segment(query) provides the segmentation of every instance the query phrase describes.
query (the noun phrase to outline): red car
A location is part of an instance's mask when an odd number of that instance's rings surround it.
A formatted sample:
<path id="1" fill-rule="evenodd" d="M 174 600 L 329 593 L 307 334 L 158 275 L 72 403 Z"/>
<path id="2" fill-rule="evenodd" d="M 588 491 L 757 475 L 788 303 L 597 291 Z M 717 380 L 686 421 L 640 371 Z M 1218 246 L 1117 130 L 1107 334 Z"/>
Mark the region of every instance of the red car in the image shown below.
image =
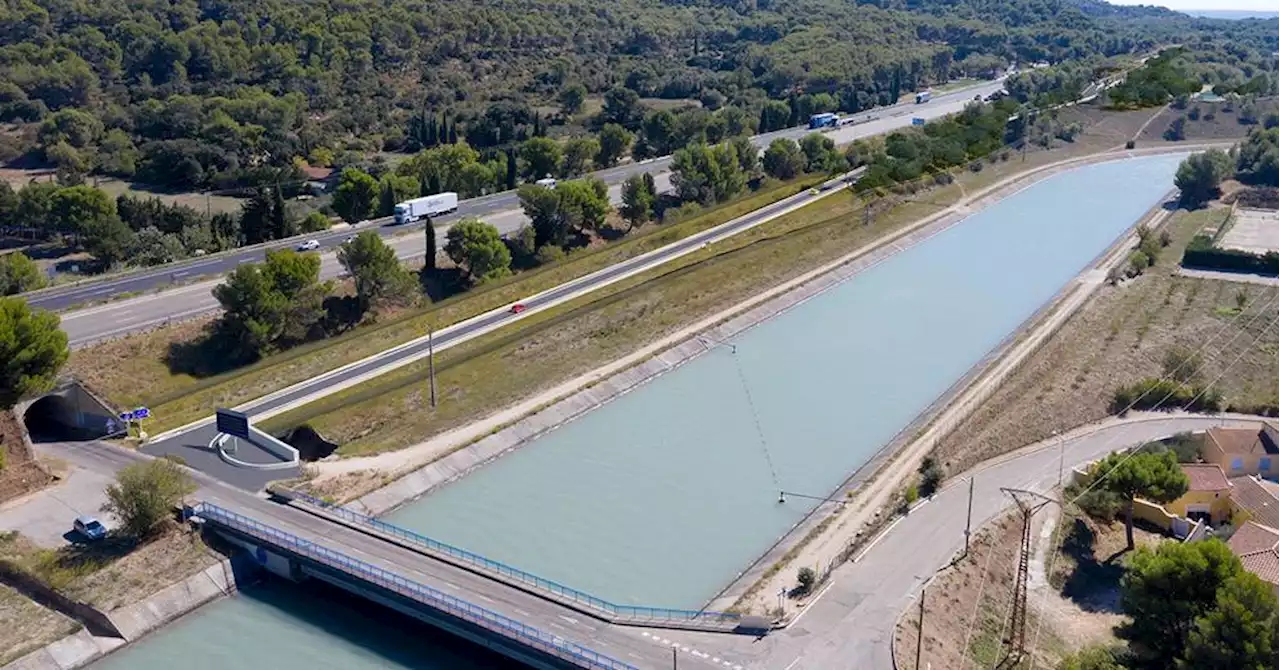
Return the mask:
<path id="1" fill-rule="evenodd" d="M 526 309 L 525 305 L 518 303 L 513 305 L 510 309 L 511 313 L 515 314 L 519 314 Z"/>

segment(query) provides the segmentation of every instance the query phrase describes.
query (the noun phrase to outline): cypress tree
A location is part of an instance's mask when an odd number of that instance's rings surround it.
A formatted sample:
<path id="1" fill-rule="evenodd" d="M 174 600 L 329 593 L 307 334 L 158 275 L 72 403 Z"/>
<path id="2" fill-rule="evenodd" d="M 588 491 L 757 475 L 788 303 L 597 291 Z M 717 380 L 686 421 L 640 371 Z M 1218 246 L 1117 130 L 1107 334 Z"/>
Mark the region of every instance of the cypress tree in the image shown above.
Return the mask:
<path id="1" fill-rule="evenodd" d="M 515 189 L 517 185 L 518 171 L 517 161 L 514 149 L 508 149 L 506 152 L 507 163 L 506 186 L 507 189 Z"/>
<path id="2" fill-rule="evenodd" d="M 425 246 L 425 262 L 424 269 L 428 272 L 433 272 L 436 268 L 436 254 L 437 256 L 436 236 L 433 223 L 430 215 L 424 215 L 424 222 Z"/>

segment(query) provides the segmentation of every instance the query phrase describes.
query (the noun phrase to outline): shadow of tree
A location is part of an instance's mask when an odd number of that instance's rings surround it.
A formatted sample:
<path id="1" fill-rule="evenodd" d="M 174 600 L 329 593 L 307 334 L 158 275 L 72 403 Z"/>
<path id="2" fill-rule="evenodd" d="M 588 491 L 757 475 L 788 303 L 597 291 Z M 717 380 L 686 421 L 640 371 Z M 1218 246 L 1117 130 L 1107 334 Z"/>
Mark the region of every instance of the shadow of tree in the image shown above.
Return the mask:
<path id="1" fill-rule="evenodd" d="M 1069 532 L 1063 542 L 1062 551 L 1074 560 L 1076 567 L 1067 578 L 1062 588 L 1062 595 L 1087 612 L 1119 613 L 1119 582 L 1124 570 L 1120 560 L 1126 552 L 1122 550 L 1100 561 L 1095 557 L 1094 548 L 1097 537 L 1095 531 L 1082 519 L 1075 519 Z"/>

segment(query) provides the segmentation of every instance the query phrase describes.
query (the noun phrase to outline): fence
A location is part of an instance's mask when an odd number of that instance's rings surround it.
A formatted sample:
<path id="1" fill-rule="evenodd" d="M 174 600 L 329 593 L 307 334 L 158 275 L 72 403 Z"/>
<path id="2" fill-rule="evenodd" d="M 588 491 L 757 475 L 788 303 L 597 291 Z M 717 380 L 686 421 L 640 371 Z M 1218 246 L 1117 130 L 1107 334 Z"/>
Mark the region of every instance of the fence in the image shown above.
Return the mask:
<path id="1" fill-rule="evenodd" d="M 493 632 L 515 640 L 530 647 L 585 667 L 609 670 L 637 670 L 635 667 L 481 607 L 328 548 L 271 527 L 252 519 L 209 503 L 201 502 L 189 510 L 189 515 L 212 521 L 252 537 L 260 539 L 326 566 L 340 570 Z"/>
<path id="2" fill-rule="evenodd" d="M 717 624 L 736 625 L 740 620 L 740 615 L 720 612 L 622 605 L 615 604 L 595 596 L 474 553 L 433 539 L 355 511 L 294 491 L 278 492 L 284 496 L 322 509 L 351 523 L 362 525 L 401 539 L 433 552 L 442 554 L 485 572 L 490 572 L 532 588 L 591 608 L 616 621 L 643 622 L 697 621 Z"/>

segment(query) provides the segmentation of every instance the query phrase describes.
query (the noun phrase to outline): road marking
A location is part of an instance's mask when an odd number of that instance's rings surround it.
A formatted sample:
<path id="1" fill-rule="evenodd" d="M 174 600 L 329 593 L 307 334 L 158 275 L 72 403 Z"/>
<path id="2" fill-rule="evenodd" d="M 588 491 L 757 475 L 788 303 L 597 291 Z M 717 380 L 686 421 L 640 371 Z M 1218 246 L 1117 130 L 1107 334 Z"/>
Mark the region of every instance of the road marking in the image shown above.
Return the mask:
<path id="1" fill-rule="evenodd" d="M 578 620 L 564 615 L 558 615 L 560 619 L 561 619 L 573 625 L 577 625 L 579 623 Z"/>
<path id="2" fill-rule="evenodd" d="M 495 603 L 496 602 L 492 599 L 481 593 L 476 592 L 475 595 L 480 598 L 486 601 L 491 603 Z"/>
<path id="3" fill-rule="evenodd" d="M 526 617 L 530 617 L 531 615 L 530 613 L 525 611 L 518 608 L 513 608 L 514 611 L 520 615 Z"/>
<path id="4" fill-rule="evenodd" d="M 798 624 L 800 620 L 825 594 L 828 591 L 834 586 L 834 580 L 832 580 L 812 599 L 788 625 L 788 627 Z"/>
<path id="5" fill-rule="evenodd" d="M 899 517 L 883 531 L 866 547 L 855 557 L 853 562 L 857 563 L 897 525 L 907 517 Z"/>
<path id="6" fill-rule="evenodd" d="M 800 661 L 800 657 L 798 657 L 790 663 L 784 670 L 790 670 Z"/>

